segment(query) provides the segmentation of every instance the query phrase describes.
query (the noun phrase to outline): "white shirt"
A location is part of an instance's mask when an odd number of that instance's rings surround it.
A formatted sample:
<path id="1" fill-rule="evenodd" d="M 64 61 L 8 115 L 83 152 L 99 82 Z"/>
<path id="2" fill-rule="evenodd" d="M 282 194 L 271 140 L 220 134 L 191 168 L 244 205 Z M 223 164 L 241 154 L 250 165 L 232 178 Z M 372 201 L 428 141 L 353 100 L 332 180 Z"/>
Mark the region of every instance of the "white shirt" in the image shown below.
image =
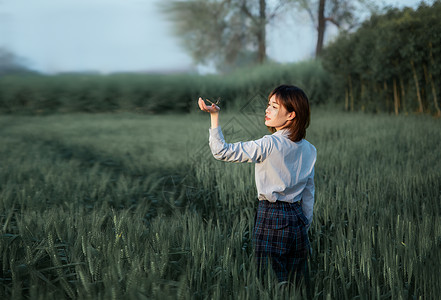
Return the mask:
<path id="1" fill-rule="evenodd" d="M 271 135 L 266 135 L 260 139 L 246 142 L 240 142 L 229 144 L 225 142 L 220 126 L 218 127 L 209 129 L 210 136 L 209 141 L 210 148 L 214 157 L 219 160 L 234 162 L 251 162 L 255 163 L 255 178 L 258 196 L 259 200 L 294 202 L 302 200 L 302 209 L 304 214 L 309 221 L 308 228 L 312 221 L 314 200 L 314 167 L 316 160 L 316 148 L 310 143 L 304 139 L 298 142 L 291 141 L 288 137 L 288 131 L 285 129 L 280 130 Z"/>

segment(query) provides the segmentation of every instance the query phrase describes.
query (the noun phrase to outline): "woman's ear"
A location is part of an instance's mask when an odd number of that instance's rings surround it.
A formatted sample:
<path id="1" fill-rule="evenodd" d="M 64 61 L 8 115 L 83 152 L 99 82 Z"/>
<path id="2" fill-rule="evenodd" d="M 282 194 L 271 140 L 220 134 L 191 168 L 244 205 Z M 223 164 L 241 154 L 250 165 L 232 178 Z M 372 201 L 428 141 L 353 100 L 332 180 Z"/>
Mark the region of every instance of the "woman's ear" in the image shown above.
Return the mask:
<path id="1" fill-rule="evenodd" d="M 293 112 L 288 113 L 287 120 L 293 120 L 294 119 L 296 115 L 295 111 L 291 111 Z"/>

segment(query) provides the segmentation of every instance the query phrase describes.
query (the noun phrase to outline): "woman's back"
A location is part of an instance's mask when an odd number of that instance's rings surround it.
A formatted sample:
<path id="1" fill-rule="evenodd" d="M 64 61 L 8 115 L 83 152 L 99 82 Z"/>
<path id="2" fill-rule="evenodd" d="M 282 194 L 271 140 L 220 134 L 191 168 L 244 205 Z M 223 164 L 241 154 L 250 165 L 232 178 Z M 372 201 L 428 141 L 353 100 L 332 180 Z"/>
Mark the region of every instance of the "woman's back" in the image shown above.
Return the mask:
<path id="1" fill-rule="evenodd" d="M 279 201 L 292 202 L 300 201 L 308 180 L 313 174 L 316 157 L 316 148 L 304 138 L 299 142 L 294 142 L 290 140 L 283 129 L 271 135 L 270 139 L 272 146 L 268 156 L 263 161 L 256 163 L 255 168 L 256 185 L 258 192 L 258 196 L 259 200 L 267 200 L 271 202 Z"/>

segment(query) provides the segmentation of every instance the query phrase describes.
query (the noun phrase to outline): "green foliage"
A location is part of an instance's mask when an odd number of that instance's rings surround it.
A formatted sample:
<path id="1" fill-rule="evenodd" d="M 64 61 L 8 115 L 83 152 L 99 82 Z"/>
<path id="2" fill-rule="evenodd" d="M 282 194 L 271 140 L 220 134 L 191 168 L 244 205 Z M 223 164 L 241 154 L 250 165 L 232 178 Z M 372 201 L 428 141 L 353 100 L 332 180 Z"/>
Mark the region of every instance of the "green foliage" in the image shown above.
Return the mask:
<path id="1" fill-rule="evenodd" d="M 354 33 L 341 35 L 325 49 L 323 57 L 323 64 L 326 70 L 332 75 L 330 79 L 335 87 L 332 94 L 334 99 L 340 102 L 345 98 L 345 108 L 353 110 L 379 111 L 408 113 L 413 111 L 435 113 L 441 117 L 441 111 L 439 106 L 441 91 L 439 87 L 441 83 L 441 46 L 440 42 L 441 12 L 441 1 L 435 1 L 431 7 L 422 3 L 417 10 L 406 8 L 401 10 L 391 9 L 382 15 L 374 15 L 367 21 Z"/>
<path id="2" fill-rule="evenodd" d="M 208 115 L 200 112 L 185 115 L 95 114 L 63 114 L 44 116 L 1 116 L 0 121 L 0 296 L 6 299 L 32 298 L 127 299 L 301 299 L 270 282 L 263 284 L 256 278 L 251 243 L 252 227 L 257 203 L 252 164 L 235 164 L 215 161 L 208 147 Z M 314 109 L 307 137 L 318 149 L 316 172 L 316 203 L 313 223 L 310 232 L 313 254 L 311 261 L 313 299 L 389 298 L 436 298 L 439 293 L 441 256 L 441 182 L 439 153 L 441 137 L 439 120 L 415 116 L 390 118 L 386 115 L 349 114 Z M 240 129 L 241 115 L 222 114 L 221 121 L 228 141 L 235 137 L 225 132 L 232 121 Z M 256 127 L 248 126 L 247 133 L 253 138 L 266 134 L 266 127 L 262 124 Z"/>
<path id="3" fill-rule="evenodd" d="M 200 63 L 214 62 L 217 68 L 227 65 L 233 65 L 238 57 L 247 47 L 252 46 L 255 41 L 255 37 L 252 28 L 253 22 L 247 22 L 248 18 L 240 8 L 239 4 L 230 1 L 191 0 L 193 1 L 164 1 L 161 5 L 163 13 L 168 16 L 173 26 L 176 37 L 180 39 L 183 46 L 192 57 L 195 62 Z"/>
<path id="4" fill-rule="evenodd" d="M 282 83 L 287 83 L 297 85 L 303 88 L 311 98 L 311 102 L 316 104 L 324 102 L 327 96 L 327 75 L 318 61 L 308 61 L 302 63 L 282 65 L 272 64 L 251 68 L 241 69 L 231 74 L 202 76 L 196 75 L 159 75 L 117 74 L 105 76 L 93 75 L 21 76 L 5 76 L 0 78 L 0 113 L 43 114 L 62 112 L 100 112 L 133 111 L 145 113 L 188 112 L 196 105 L 197 98 L 201 96 L 214 99 L 220 97 L 222 101 L 222 108 L 239 108 L 247 104 L 249 100 L 257 95 L 267 96 L 273 88 Z"/>

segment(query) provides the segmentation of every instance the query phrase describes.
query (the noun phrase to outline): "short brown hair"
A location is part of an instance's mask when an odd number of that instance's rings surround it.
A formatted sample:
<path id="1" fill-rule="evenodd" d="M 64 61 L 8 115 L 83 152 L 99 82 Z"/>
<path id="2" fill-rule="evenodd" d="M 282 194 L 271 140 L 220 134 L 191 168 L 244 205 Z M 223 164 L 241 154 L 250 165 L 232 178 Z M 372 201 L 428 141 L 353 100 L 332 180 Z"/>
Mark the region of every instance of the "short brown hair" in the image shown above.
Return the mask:
<path id="1" fill-rule="evenodd" d="M 288 129 L 289 133 L 289 139 L 295 142 L 301 141 L 306 135 L 306 129 L 309 125 L 310 121 L 310 107 L 308 98 L 304 92 L 304 91 L 297 87 L 292 85 L 280 85 L 273 90 L 269 95 L 268 100 L 275 95 L 275 99 L 278 104 L 283 106 L 288 112 L 295 112 L 295 117 L 290 125 L 284 128 Z M 272 133 L 276 132 L 276 128 L 272 127 L 267 127 Z"/>

